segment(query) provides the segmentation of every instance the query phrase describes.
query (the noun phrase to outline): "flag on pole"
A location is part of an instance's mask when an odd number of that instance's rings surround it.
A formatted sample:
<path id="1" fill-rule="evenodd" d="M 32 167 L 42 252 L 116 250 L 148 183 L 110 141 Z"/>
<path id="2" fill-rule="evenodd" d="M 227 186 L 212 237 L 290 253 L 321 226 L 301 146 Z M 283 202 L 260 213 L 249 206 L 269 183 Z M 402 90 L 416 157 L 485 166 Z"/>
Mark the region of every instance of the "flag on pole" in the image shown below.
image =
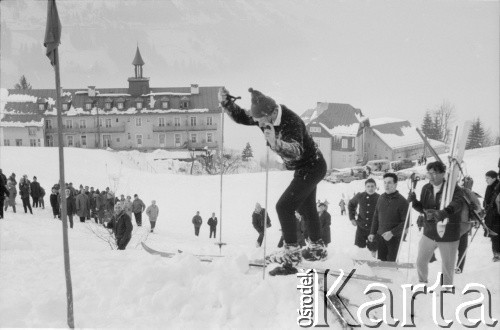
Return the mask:
<path id="1" fill-rule="evenodd" d="M 55 54 L 55 51 L 60 43 L 61 33 L 61 23 L 59 19 L 58 13 L 55 0 L 48 0 L 47 13 L 47 21 L 45 34 L 44 45 L 46 48 L 46 56 L 50 59 L 51 65 L 55 66 L 57 61 Z"/>

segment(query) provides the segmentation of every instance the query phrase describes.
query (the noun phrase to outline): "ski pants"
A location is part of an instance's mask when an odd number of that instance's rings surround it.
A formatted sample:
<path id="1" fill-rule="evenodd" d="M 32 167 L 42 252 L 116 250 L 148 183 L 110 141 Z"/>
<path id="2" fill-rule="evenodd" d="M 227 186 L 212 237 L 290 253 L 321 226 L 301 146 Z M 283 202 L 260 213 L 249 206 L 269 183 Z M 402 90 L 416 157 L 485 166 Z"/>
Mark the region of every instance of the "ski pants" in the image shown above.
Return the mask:
<path id="1" fill-rule="evenodd" d="M 29 197 L 22 197 L 23 206 L 25 213 L 27 213 L 27 209 L 29 209 L 30 213 L 33 214 L 31 205 L 29 199 Z"/>
<path id="2" fill-rule="evenodd" d="M 11 206 L 12 206 L 14 214 L 15 212 L 16 214 L 16 207 L 15 202 L 10 203 L 10 202 L 7 198 L 4 203 L 5 205 L 5 206 L 4 210 L 7 211 L 8 207 Z"/>
<path id="3" fill-rule="evenodd" d="M 312 241 L 316 241 L 321 238 L 321 228 L 316 206 L 316 191 L 317 185 L 324 177 L 326 173 L 326 162 L 321 154 L 309 166 L 296 170 L 292 181 L 280 198 L 277 203 L 276 208 L 281 227 L 284 240 L 287 244 L 293 244 L 298 242 L 295 212 L 297 210 L 304 218 L 306 228 Z"/>
<path id="4" fill-rule="evenodd" d="M 142 226 L 142 212 L 136 212 L 135 214 L 134 212 L 135 219 L 138 226 Z"/>
<path id="5" fill-rule="evenodd" d="M 444 277 L 443 282 L 444 285 L 453 285 L 454 270 L 455 262 L 456 264 L 457 251 L 459 244 L 459 240 L 452 242 L 437 242 L 423 235 L 419 243 L 419 249 L 417 259 L 417 270 L 419 281 L 427 283 L 428 279 L 428 266 L 436 248 L 439 248 L 442 261 L 442 273 Z"/>
<path id="6" fill-rule="evenodd" d="M 4 209 L 2 204 L 4 203 L 4 200 L 0 200 L 1 204 L 0 202 L 0 205 L 2 205 L 2 207 L 0 207 L 0 219 L 3 219 L 4 217 Z M 6 211 L 7 207 L 7 205 L 5 208 Z"/>
<path id="7" fill-rule="evenodd" d="M 264 236 L 264 232 L 259 232 L 259 235 L 257 239 L 258 246 L 260 247 L 262 244 Z"/>
<path id="8" fill-rule="evenodd" d="M 394 236 L 387 242 L 382 236 L 378 235 L 376 236 L 378 251 L 378 259 L 382 261 L 396 261 L 399 246 L 401 238 L 400 236 Z"/>
<path id="9" fill-rule="evenodd" d="M 81 223 L 85 222 L 86 219 L 85 216 L 81 217 L 83 216 L 78 217 L 80 218 L 80 222 L 83 222 Z"/>
<path id="10" fill-rule="evenodd" d="M 56 216 L 60 217 L 59 212 L 59 208 L 57 207 L 52 207 L 54 217 Z"/>
<path id="11" fill-rule="evenodd" d="M 39 197 L 32 196 L 32 201 L 33 199 L 32 206 L 33 208 L 37 208 L 39 205 Z"/>
<path id="12" fill-rule="evenodd" d="M 156 221 L 150 221 L 151 229 L 152 231 L 155 227 L 156 223 Z"/>
<path id="13" fill-rule="evenodd" d="M 210 234 L 209 238 L 212 238 L 212 233 L 213 235 L 213 237 L 216 238 L 216 227 L 210 227 Z"/>
<path id="14" fill-rule="evenodd" d="M 460 264 L 458 264 L 458 263 L 462 258 L 464 255 L 468 245 L 468 240 L 469 232 L 465 233 L 460 237 L 458 248 L 458 251 L 457 268 L 459 268 L 462 272 L 464 269 L 464 267 L 466 258 L 465 256 Z"/>
<path id="15" fill-rule="evenodd" d="M 358 225 L 356 230 L 355 239 L 355 245 L 361 248 L 365 248 L 367 247 L 371 252 L 377 251 L 377 243 L 376 241 L 372 242 L 368 241 L 368 237 L 370 233 L 370 228 L 366 229 L 362 228 Z"/>
<path id="16" fill-rule="evenodd" d="M 117 238 L 117 242 L 118 250 L 125 250 L 131 238 L 131 236 L 124 236 L 126 237 Z"/>
<path id="17" fill-rule="evenodd" d="M 41 206 L 43 210 L 45 208 L 44 205 L 44 199 L 43 197 L 39 197 L 38 201 L 40 208 Z"/>
<path id="18" fill-rule="evenodd" d="M 194 228 L 195 232 L 195 236 L 199 236 L 200 228 L 200 226 L 195 226 Z"/>

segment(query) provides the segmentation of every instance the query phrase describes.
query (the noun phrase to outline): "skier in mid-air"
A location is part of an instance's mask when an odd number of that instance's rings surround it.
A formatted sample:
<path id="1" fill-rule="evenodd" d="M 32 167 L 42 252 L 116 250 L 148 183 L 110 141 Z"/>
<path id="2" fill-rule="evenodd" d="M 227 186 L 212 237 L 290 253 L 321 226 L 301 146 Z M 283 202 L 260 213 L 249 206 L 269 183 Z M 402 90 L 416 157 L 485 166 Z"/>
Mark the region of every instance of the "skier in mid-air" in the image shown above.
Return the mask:
<path id="1" fill-rule="evenodd" d="M 219 90 L 219 102 L 226 112 L 236 123 L 251 126 L 258 126 L 264 134 L 267 141 L 268 146 L 282 158 L 287 169 L 295 171 L 293 180 L 277 202 L 276 207 L 285 244 L 283 250 L 267 258 L 266 262 L 273 262 L 281 264 L 281 274 L 293 273 L 297 271 L 294 266 L 300 263 L 303 258 L 307 260 L 324 260 L 327 256 L 327 249 L 321 237 L 321 228 L 316 206 L 316 191 L 317 185 L 324 177 L 326 173 L 326 163 L 322 154 L 308 132 L 304 123 L 298 115 L 283 105 L 279 105 L 271 98 L 256 90 L 250 89 L 252 105 L 249 113 L 234 103 L 234 99 L 224 87 Z M 298 243 L 295 212 L 299 212 L 304 218 L 309 236 L 307 245 L 303 250 Z"/>

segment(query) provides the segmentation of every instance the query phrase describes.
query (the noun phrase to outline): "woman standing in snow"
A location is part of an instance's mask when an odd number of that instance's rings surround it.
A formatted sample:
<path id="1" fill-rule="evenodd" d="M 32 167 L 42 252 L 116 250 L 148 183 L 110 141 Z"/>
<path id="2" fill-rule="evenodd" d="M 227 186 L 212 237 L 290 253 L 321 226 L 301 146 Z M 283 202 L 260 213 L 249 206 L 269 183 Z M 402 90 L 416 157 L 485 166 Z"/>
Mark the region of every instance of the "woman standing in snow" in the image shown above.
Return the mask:
<path id="1" fill-rule="evenodd" d="M 300 117 L 286 106 L 277 104 L 273 99 L 253 89 L 248 89 L 252 96 L 252 105 L 249 113 L 238 106 L 225 88 L 221 88 L 218 95 L 220 104 L 234 121 L 239 124 L 259 127 L 263 133 L 269 147 L 282 158 L 287 169 L 294 171 L 294 178 L 277 203 L 276 207 L 285 243 L 282 251 L 269 257 L 267 261 L 282 264 L 284 273 L 297 271 L 294 266 L 301 262 L 302 257 L 308 260 L 318 260 L 325 259 L 327 255 L 326 247 L 321 237 L 321 229 L 316 206 L 316 186 L 326 175 L 326 163 L 317 146 L 308 132 L 304 123 Z M 306 222 L 309 235 L 308 245 L 301 251 L 297 235 L 295 213 L 296 209 L 303 216 Z"/>
<path id="2" fill-rule="evenodd" d="M 30 213 L 33 214 L 31 205 L 29 200 L 30 194 L 30 182 L 27 177 L 27 175 L 24 175 L 20 180 L 19 186 L 19 190 L 20 194 L 23 204 L 23 207 L 26 214 L 28 209 L 29 209 Z"/>
<path id="3" fill-rule="evenodd" d="M 7 211 L 8 207 L 9 206 L 11 206 L 13 208 L 13 212 L 16 213 L 15 197 L 17 196 L 17 190 L 14 182 L 13 182 L 9 180 L 7 186 L 7 188 L 9 192 L 9 196 L 5 201 L 5 211 Z"/>
<path id="4" fill-rule="evenodd" d="M 159 209 L 157 205 L 155 200 L 152 200 L 151 205 L 146 209 L 146 213 L 148 216 L 150 222 L 151 228 L 151 232 L 153 232 L 155 227 L 156 222 L 159 214 Z"/>

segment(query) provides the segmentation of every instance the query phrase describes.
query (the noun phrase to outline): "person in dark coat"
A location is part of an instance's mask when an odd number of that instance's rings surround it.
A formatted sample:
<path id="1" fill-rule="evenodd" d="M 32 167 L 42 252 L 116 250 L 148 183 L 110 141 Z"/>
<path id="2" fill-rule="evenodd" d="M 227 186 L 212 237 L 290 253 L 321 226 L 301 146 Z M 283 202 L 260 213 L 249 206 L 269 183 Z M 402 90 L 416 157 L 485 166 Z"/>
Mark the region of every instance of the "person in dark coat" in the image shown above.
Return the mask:
<path id="1" fill-rule="evenodd" d="M 131 235 L 133 228 L 132 222 L 130 217 L 124 210 L 121 204 L 116 204 L 114 208 L 115 214 L 116 223 L 114 227 L 116 242 L 119 250 L 125 250 L 131 238 Z"/>
<path id="2" fill-rule="evenodd" d="M 255 209 L 253 213 L 252 214 L 252 224 L 256 231 L 258 232 L 259 236 L 258 235 L 256 246 L 259 247 L 263 244 L 262 243 L 264 236 L 264 218 L 266 214 L 266 210 L 258 203 L 256 203 Z M 267 214 L 267 228 L 271 227 L 271 222 L 269 216 L 269 214 Z M 296 226 L 294 223 L 294 227 L 296 231 Z"/>
<path id="3" fill-rule="evenodd" d="M 490 229 L 498 234 L 500 234 L 500 215 L 497 205 L 495 201 L 500 192 L 500 184 L 498 178 L 498 174 L 494 171 L 488 171 L 485 176 L 487 186 L 483 203 L 484 208 L 486 213 L 485 218 L 485 223 Z M 494 262 L 500 261 L 500 235 L 491 237 L 493 257 Z"/>
<path id="4" fill-rule="evenodd" d="M 76 212 L 80 219 L 80 222 L 85 222 L 88 212 L 90 206 L 90 202 L 84 190 L 82 189 L 79 195 L 77 195 L 76 200 Z"/>
<path id="5" fill-rule="evenodd" d="M 73 228 L 73 216 L 76 212 L 76 205 L 75 198 L 71 193 L 71 191 L 69 188 L 65 189 L 66 205 L 66 210 L 68 219 L 70 224 L 70 228 Z M 61 199 L 59 197 L 59 204 L 61 208 L 62 206 Z M 62 214 L 61 210 L 59 214 Z"/>
<path id="6" fill-rule="evenodd" d="M 53 212 L 54 220 L 56 217 L 60 218 L 60 214 L 59 212 L 60 208 L 59 201 L 59 195 L 58 191 L 54 188 L 52 188 L 52 191 L 50 197 L 50 204 L 52 208 Z"/>
<path id="7" fill-rule="evenodd" d="M 143 201 L 139 198 L 137 194 L 134 194 L 134 199 L 132 203 L 132 211 L 134 214 L 135 219 L 138 226 L 142 226 L 142 212 L 144 212 L 146 208 L 146 206 Z"/>
<path id="8" fill-rule="evenodd" d="M 14 185 L 17 185 L 16 175 L 17 174 L 13 173 L 9 176 L 8 180 L 13 182 Z"/>
<path id="9" fill-rule="evenodd" d="M 199 236 L 200 226 L 201 228 L 202 223 L 202 219 L 198 210 L 196 214 L 193 218 L 192 221 L 192 222 L 194 226 L 195 236 Z"/>
<path id="10" fill-rule="evenodd" d="M 327 249 L 321 238 L 321 227 L 316 207 L 316 189 L 319 182 L 325 177 L 327 166 L 322 154 L 303 121 L 297 114 L 284 105 L 277 104 L 273 99 L 250 87 L 252 105 L 249 113 L 238 106 L 224 87 L 219 90 L 218 98 L 222 107 L 235 123 L 250 126 L 258 126 L 263 133 L 268 145 L 275 153 L 281 157 L 287 170 L 294 170 L 294 176 L 291 182 L 277 202 L 276 208 L 285 242 L 283 250 L 268 257 L 267 262 L 275 262 L 292 271 L 293 266 L 298 264 L 303 258 L 307 260 L 324 260 L 327 256 Z M 299 246 L 296 227 L 295 211 L 299 212 L 305 219 L 308 229 L 309 236 L 308 245 L 303 250 Z"/>
<path id="11" fill-rule="evenodd" d="M 41 194 L 40 184 L 37 181 L 37 177 L 35 176 L 34 175 L 33 180 L 30 185 L 31 191 L 30 191 L 33 203 L 32 204 L 33 208 L 35 208 L 39 207 L 39 198 Z"/>
<path id="12" fill-rule="evenodd" d="M 387 173 L 383 175 L 385 192 L 378 198 L 373 218 L 370 234 L 367 239 L 371 242 L 375 242 L 375 235 L 377 235 L 376 239 L 378 252 L 378 259 L 382 261 L 396 261 L 400 240 L 404 230 L 406 217 L 409 205 L 408 201 L 397 191 L 397 185 L 398 179 L 396 173 Z"/>
<path id="13" fill-rule="evenodd" d="M 346 212 L 346 206 L 345 208 L 346 203 L 345 203 L 344 199 L 341 199 L 339 203 L 339 204 L 341 211 L 341 215 L 344 215 Z"/>
<path id="14" fill-rule="evenodd" d="M 209 225 L 210 229 L 210 233 L 209 238 L 212 238 L 212 233 L 213 235 L 213 237 L 216 238 L 216 230 L 218 222 L 218 220 L 214 213 L 212 213 L 212 217 L 208 219 L 207 224 Z"/>
<path id="15" fill-rule="evenodd" d="M 10 194 L 8 189 L 7 189 L 5 184 L 0 184 L 0 219 L 3 219 L 4 217 L 4 208 L 3 208 L 5 197 L 7 197 L 8 198 Z"/>
<path id="16" fill-rule="evenodd" d="M 100 224 L 103 224 L 104 220 L 105 212 L 107 208 L 106 193 L 105 191 L 101 191 L 96 198 L 96 208 L 98 220 Z"/>
<path id="17" fill-rule="evenodd" d="M 27 213 L 28 208 L 30 212 L 32 214 L 33 214 L 31 205 L 29 200 L 30 194 L 30 182 L 27 177 L 27 175 L 25 175 L 20 179 L 19 186 L 19 192 L 22 200 L 23 206 L 25 213 Z"/>
<path id="18" fill-rule="evenodd" d="M 420 283 L 427 283 L 428 279 L 428 265 L 433 255 L 436 248 L 439 248 L 442 261 L 443 285 L 452 285 L 460 237 L 461 212 L 464 206 L 464 196 L 461 188 L 456 185 L 454 189 L 452 201 L 441 210 L 440 207 L 443 191 L 446 184 L 444 178 L 446 171 L 446 166 L 442 163 L 438 161 L 429 163 L 426 167 L 429 183 L 425 184 L 422 188 L 419 201 L 414 192 L 410 193 L 408 200 L 413 203 L 413 208 L 417 211 L 424 214 L 424 232 L 419 244 L 419 248 L 417 258 L 417 271 Z M 446 226 L 444 236 L 440 237 L 437 230 L 437 224 L 447 218 L 450 220 Z"/>
<path id="19" fill-rule="evenodd" d="M 319 209 L 318 215 L 321 223 L 322 238 L 325 245 L 326 247 L 331 241 L 331 216 L 328 212 L 327 209 L 327 205 L 324 203 L 320 203 L 318 207 Z"/>
<path id="20" fill-rule="evenodd" d="M 3 172 L 1 168 L 0 170 L 0 185 L 6 186 L 8 182 L 7 179 L 7 178 Z"/>
<path id="21" fill-rule="evenodd" d="M 376 242 L 371 242 L 367 240 L 370 233 L 373 217 L 378 199 L 380 195 L 376 191 L 376 183 L 374 179 L 370 178 L 365 181 L 365 191 L 357 194 L 349 201 L 348 208 L 349 218 L 353 226 L 356 226 L 355 242 L 354 243 L 357 247 L 363 248 L 367 247 L 373 255 L 377 250 Z M 356 212 L 359 206 L 358 214 L 356 219 Z"/>
<path id="22" fill-rule="evenodd" d="M 4 210 L 7 211 L 9 205 L 10 206 L 13 208 L 13 212 L 16 213 L 16 206 L 15 199 L 17 195 L 17 190 L 14 182 L 10 180 L 8 180 L 7 187 L 6 187 L 9 192 L 9 197 L 5 199 L 5 200 L 4 204 L 5 208 Z"/>

